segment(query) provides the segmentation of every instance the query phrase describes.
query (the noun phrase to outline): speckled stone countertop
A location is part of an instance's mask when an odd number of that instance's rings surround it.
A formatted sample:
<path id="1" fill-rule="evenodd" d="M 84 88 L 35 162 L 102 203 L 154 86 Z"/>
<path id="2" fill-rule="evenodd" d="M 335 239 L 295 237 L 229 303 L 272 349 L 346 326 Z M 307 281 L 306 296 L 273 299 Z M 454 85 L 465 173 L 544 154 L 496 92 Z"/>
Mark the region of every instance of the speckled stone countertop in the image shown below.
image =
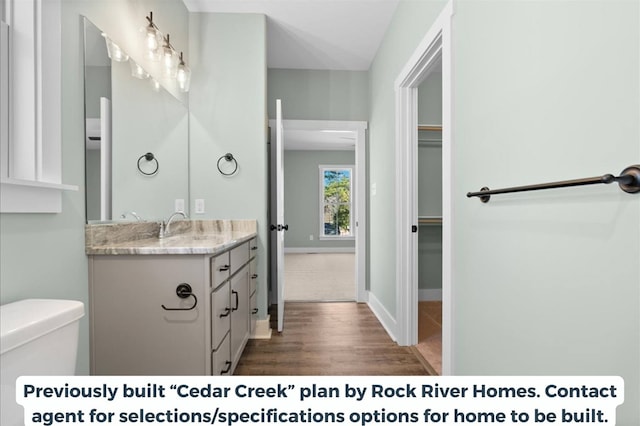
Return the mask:
<path id="1" fill-rule="evenodd" d="M 177 220 L 170 225 L 171 234 L 162 239 L 158 239 L 159 223 L 153 222 L 118 223 L 98 224 L 89 224 L 85 226 L 85 250 L 87 255 L 147 255 L 170 254 L 217 254 L 249 240 L 257 235 L 257 224 L 255 220 Z"/>

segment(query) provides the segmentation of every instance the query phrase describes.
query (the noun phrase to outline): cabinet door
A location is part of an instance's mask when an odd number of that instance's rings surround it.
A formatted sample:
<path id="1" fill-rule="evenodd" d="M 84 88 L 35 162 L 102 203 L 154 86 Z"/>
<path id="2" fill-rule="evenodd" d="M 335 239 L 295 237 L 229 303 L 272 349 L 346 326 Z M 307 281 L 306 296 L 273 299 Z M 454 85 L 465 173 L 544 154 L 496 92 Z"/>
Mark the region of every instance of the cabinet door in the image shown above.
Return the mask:
<path id="1" fill-rule="evenodd" d="M 248 269 L 245 265 L 236 275 L 231 278 L 231 306 L 232 310 L 231 319 L 231 351 L 234 370 L 248 339 L 249 331 L 249 320 L 250 316 L 249 309 L 249 284 Z"/>
<path id="2" fill-rule="evenodd" d="M 258 279 L 257 268 L 257 258 L 254 258 L 250 261 L 249 266 L 249 276 L 250 282 L 249 295 L 253 295 L 255 292 L 257 288 Z"/>
<path id="3" fill-rule="evenodd" d="M 228 332 L 225 337 L 221 343 L 212 353 L 212 375 L 232 375 L 232 366 L 230 348 L 230 335 Z"/>
<path id="4" fill-rule="evenodd" d="M 210 350 L 207 319 L 208 309 L 207 260 L 202 256 L 93 256 L 91 263 L 91 345 L 92 375 L 197 375 L 209 374 L 211 364 L 209 360 Z M 179 298 L 175 292 L 180 283 L 187 283 L 191 286 L 194 296 Z"/>
<path id="5" fill-rule="evenodd" d="M 255 331 L 258 314 L 259 311 L 257 307 L 257 293 L 253 293 L 250 297 L 250 311 L 251 315 L 250 320 L 250 335 L 253 336 L 255 335 Z"/>
<path id="6" fill-rule="evenodd" d="M 230 297 L 230 285 L 228 281 L 211 293 L 211 349 L 215 349 L 219 346 L 222 339 L 226 336 L 230 329 L 231 310 Z"/>

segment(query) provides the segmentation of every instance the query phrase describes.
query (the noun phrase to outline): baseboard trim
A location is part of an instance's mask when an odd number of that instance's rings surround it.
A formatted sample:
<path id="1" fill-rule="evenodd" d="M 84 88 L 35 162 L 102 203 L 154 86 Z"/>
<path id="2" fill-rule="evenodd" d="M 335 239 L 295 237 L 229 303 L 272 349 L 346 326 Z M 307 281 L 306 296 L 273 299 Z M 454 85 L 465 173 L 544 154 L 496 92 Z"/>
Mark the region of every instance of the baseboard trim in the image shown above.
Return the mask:
<path id="1" fill-rule="evenodd" d="M 270 315 L 267 315 L 267 318 L 263 320 L 257 320 L 255 329 L 253 334 L 250 335 L 250 339 L 270 339 L 272 335 L 272 330 L 270 327 Z"/>
<path id="2" fill-rule="evenodd" d="M 441 301 L 442 299 L 442 289 L 419 289 L 418 291 L 418 295 L 419 301 Z"/>
<path id="3" fill-rule="evenodd" d="M 284 254 L 291 253 L 301 253 L 305 254 L 318 253 L 355 253 L 355 247 L 284 247 Z"/>
<path id="4" fill-rule="evenodd" d="M 367 304 L 384 328 L 394 342 L 397 342 L 396 333 L 397 325 L 396 321 L 372 292 L 368 291 L 368 300 Z"/>

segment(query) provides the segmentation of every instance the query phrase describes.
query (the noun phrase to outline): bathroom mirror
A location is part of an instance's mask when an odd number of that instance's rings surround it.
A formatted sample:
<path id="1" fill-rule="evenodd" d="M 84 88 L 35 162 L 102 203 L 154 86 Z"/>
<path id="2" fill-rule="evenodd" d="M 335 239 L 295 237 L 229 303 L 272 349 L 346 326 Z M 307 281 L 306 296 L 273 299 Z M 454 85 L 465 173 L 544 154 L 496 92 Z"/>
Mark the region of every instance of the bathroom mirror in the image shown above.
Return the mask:
<path id="1" fill-rule="evenodd" d="M 141 78 L 134 76 L 135 63 L 132 58 L 122 61 L 110 59 L 107 49 L 108 37 L 88 19 L 84 17 L 85 125 L 85 155 L 86 211 L 87 223 L 110 221 L 155 220 L 166 218 L 178 208 L 186 209 L 189 205 L 188 170 L 188 109 L 165 89 L 150 78 Z"/>

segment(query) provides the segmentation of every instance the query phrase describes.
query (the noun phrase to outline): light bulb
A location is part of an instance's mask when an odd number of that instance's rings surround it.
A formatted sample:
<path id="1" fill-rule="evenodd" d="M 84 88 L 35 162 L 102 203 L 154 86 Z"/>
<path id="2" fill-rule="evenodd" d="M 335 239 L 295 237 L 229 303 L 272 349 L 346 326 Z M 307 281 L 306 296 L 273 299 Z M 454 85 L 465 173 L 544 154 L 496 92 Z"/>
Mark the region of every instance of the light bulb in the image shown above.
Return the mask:
<path id="1" fill-rule="evenodd" d="M 154 28 L 150 26 L 148 27 L 147 28 L 146 33 L 147 49 L 153 51 L 157 50 L 159 46 L 158 40 L 157 39 L 157 35 L 158 31 Z"/>
<path id="2" fill-rule="evenodd" d="M 188 92 L 190 84 L 190 69 L 187 67 L 182 59 L 182 53 L 181 55 L 181 59 L 180 63 L 177 68 L 176 80 L 178 84 L 179 89 L 183 92 Z"/>
<path id="3" fill-rule="evenodd" d="M 161 33 L 155 28 L 149 26 L 146 30 L 145 40 L 146 44 L 146 49 L 147 53 L 146 56 L 150 59 L 157 62 L 160 58 L 160 49 L 162 38 Z"/>
<path id="4" fill-rule="evenodd" d="M 165 76 L 171 78 L 175 78 L 176 74 L 177 56 L 170 43 L 170 36 L 168 33 L 164 39 L 164 44 L 162 48 L 162 52 L 163 72 Z"/>

